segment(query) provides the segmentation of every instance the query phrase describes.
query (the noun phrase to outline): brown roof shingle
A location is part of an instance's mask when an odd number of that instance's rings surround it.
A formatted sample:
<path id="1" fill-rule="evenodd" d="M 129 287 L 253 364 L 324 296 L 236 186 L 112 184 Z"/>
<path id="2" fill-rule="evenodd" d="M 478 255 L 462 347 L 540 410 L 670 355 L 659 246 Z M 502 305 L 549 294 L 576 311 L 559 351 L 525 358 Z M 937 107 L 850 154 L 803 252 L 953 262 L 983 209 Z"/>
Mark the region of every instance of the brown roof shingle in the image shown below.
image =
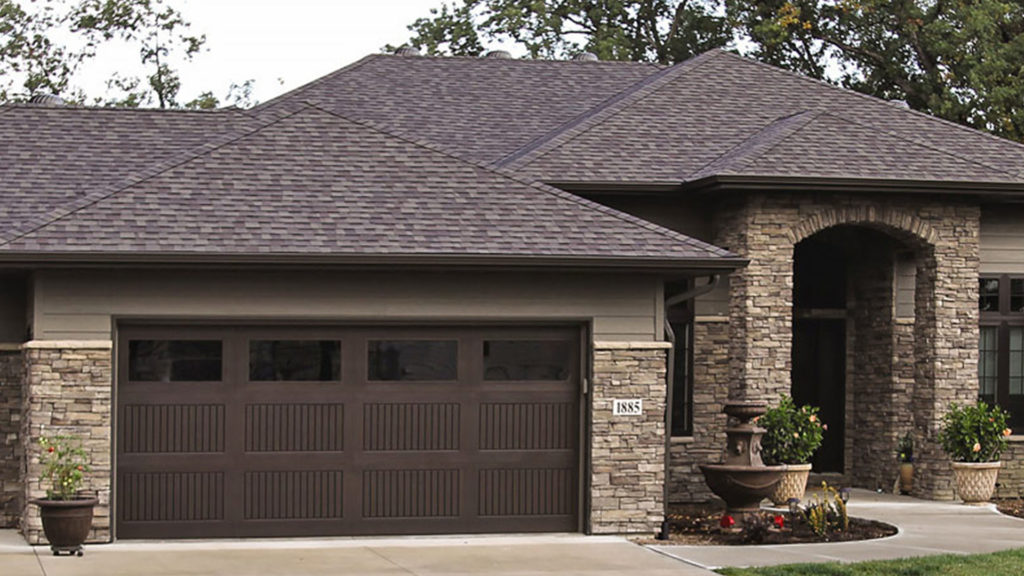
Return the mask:
<path id="1" fill-rule="evenodd" d="M 437 149 L 388 134 L 365 122 L 354 122 L 319 108 L 306 106 L 243 133 L 203 147 L 200 152 L 107 191 L 97 193 L 20 231 L 0 246 L 2 252 L 217 254 L 336 255 L 340 256 L 443 255 L 625 260 L 712 260 L 732 257 L 728 252 L 542 184 L 533 185 L 481 165 L 458 159 Z"/>

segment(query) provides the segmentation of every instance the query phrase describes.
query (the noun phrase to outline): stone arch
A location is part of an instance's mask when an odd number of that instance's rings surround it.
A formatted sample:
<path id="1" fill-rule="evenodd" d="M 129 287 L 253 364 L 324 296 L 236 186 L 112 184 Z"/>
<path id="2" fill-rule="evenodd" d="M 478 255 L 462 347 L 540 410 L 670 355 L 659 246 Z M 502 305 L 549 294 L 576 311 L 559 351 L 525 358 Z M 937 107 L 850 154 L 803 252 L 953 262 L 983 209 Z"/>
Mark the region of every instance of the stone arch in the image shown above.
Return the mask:
<path id="1" fill-rule="evenodd" d="M 850 206 L 823 209 L 812 215 L 803 217 L 801 221 L 789 230 L 789 239 L 794 245 L 826 229 L 842 225 L 860 225 L 879 228 L 892 232 L 904 239 L 909 235 L 919 244 L 934 245 L 939 235 L 930 224 L 912 213 L 900 210 L 869 205 L 856 207 Z"/>

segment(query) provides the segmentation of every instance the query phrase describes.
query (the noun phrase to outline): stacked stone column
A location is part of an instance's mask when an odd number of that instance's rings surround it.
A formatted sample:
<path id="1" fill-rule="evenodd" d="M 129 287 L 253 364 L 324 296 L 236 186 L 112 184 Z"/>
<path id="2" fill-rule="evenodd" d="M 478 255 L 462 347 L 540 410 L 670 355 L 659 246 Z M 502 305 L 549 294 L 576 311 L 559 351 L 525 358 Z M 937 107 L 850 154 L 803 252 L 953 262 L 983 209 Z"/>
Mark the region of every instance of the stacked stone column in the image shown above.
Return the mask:
<path id="1" fill-rule="evenodd" d="M 662 342 L 599 342 L 594 344 L 591 445 L 591 501 L 590 524 L 592 533 L 653 533 L 659 529 L 663 517 L 665 434 L 665 414 L 667 355 L 670 345 Z M 642 399 L 643 405 L 642 414 L 637 416 L 613 415 L 614 399 Z"/>
<path id="2" fill-rule="evenodd" d="M 852 391 L 854 395 L 882 394 L 847 405 L 847 423 L 859 421 L 850 410 L 879 410 L 888 395 L 906 387 L 899 380 L 907 371 L 905 363 L 913 363 L 914 383 L 908 413 L 879 414 L 885 429 L 856 430 L 852 442 L 867 442 L 875 460 L 893 461 L 897 434 L 912 422 L 918 448 L 917 495 L 934 498 L 952 498 L 948 459 L 935 442 L 941 419 L 950 402 L 974 402 L 977 397 L 978 326 L 977 287 L 979 268 L 978 235 L 980 212 L 978 206 L 954 201 L 876 195 L 800 194 L 761 194 L 738 196 L 723 202 L 717 213 L 715 243 L 751 260 L 749 265 L 731 276 L 729 378 L 714 385 L 728 388 L 730 397 L 775 402 L 779 394 L 791 392 L 793 256 L 796 243 L 832 226 L 853 225 L 882 230 L 918 253 L 915 320 L 912 339 L 893 327 L 894 318 L 862 318 L 861 325 L 881 329 L 876 321 L 889 321 L 888 339 L 913 340 L 913 359 L 887 353 L 891 365 L 877 368 L 871 375 L 873 389 Z M 706 353 L 705 343 L 696 340 L 696 355 Z M 880 471 L 859 481 L 877 482 Z"/>
<path id="3" fill-rule="evenodd" d="M 24 489 L 21 479 L 21 471 L 23 451 L 19 437 L 22 409 L 22 353 L 19 345 L 0 345 L 0 528 L 14 528 L 18 526 L 23 508 L 24 496 Z"/>
<path id="4" fill-rule="evenodd" d="M 25 457 L 22 479 L 26 501 L 46 495 L 46 486 L 39 481 L 42 469 L 39 459 L 41 452 L 39 437 L 62 434 L 79 438 L 90 457 L 91 468 L 82 491 L 99 497 L 89 542 L 107 542 L 111 540 L 110 496 L 111 492 L 112 426 L 112 342 L 57 342 L 37 341 L 23 344 L 24 382 L 21 442 Z M 45 543 L 37 506 L 27 505 L 20 526 L 27 540 L 32 544 Z"/>

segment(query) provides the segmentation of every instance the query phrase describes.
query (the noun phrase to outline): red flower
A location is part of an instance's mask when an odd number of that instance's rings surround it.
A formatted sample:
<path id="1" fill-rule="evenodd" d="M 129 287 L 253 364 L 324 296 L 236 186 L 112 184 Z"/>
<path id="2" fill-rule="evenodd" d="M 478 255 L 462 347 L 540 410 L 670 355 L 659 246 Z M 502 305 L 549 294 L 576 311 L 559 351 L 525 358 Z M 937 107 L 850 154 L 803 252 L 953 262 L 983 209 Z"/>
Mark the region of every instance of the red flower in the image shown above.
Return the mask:
<path id="1" fill-rule="evenodd" d="M 733 527 L 735 524 L 735 519 L 730 515 L 724 514 L 720 520 L 720 524 L 721 528 L 725 529 Z"/>
<path id="2" fill-rule="evenodd" d="M 84 470 L 83 466 L 79 465 L 78 467 L 77 465 L 77 470 L 80 471 L 84 471 Z"/>
<path id="3" fill-rule="evenodd" d="M 780 530 L 784 528 L 784 522 L 785 524 L 784 517 L 781 515 L 776 515 L 773 517 L 773 521 L 776 526 Z"/>
<path id="4" fill-rule="evenodd" d="M 48 447 L 48 452 L 51 453 L 55 450 L 53 446 L 49 446 L 51 447 Z"/>

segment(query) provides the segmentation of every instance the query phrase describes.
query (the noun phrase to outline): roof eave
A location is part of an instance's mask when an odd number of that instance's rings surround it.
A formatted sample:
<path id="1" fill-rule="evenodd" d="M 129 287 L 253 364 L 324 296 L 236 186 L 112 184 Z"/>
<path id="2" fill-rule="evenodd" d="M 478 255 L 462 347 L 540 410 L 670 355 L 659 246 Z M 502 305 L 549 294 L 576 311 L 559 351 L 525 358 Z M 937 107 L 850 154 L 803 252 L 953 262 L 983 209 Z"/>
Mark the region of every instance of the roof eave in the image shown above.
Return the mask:
<path id="1" fill-rule="evenodd" d="M 1004 197 L 1024 197 L 1024 182 L 983 182 L 892 179 L 773 176 L 742 176 L 720 175 L 683 183 L 679 190 L 694 193 L 718 191 L 819 191 L 860 193 L 871 192 L 883 192 L 913 194 L 941 194 Z"/>
<path id="2" fill-rule="evenodd" d="M 447 255 L 430 254 L 394 255 L 363 254 L 357 255 L 331 254 L 232 254 L 141 252 L 88 252 L 0 251 L 0 265 L 15 267 L 104 267 L 119 266 L 142 267 L 228 267 L 337 267 L 374 270 L 385 268 L 409 270 L 418 269 L 528 270 L 619 271 L 684 272 L 695 275 L 720 273 L 746 266 L 749 261 L 735 256 L 696 258 L 662 258 L 561 256 Z"/>

